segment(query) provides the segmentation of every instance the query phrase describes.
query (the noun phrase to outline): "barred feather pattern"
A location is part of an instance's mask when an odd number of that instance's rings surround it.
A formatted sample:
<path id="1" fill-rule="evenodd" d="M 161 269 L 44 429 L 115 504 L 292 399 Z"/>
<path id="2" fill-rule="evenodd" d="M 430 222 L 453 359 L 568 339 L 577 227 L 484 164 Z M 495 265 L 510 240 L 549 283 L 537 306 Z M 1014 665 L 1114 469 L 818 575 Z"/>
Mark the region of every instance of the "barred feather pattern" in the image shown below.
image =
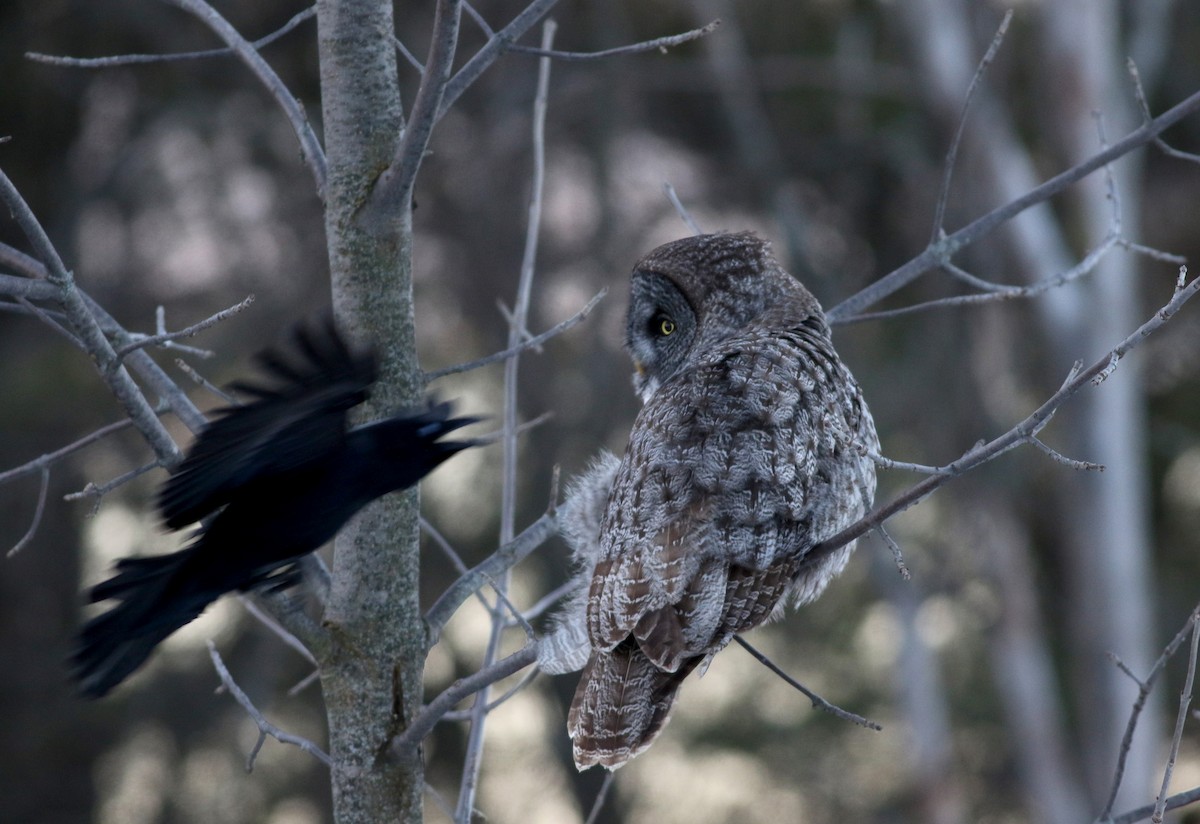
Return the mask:
<path id="1" fill-rule="evenodd" d="M 635 267 L 626 340 L 636 367 L 635 385 L 645 401 L 613 480 L 599 529 L 585 612 L 589 654 L 567 721 L 578 768 L 599 764 L 613 770 L 646 749 L 664 726 L 681 683 L 693 670 L 700 669 L 737 634 L 762 623 L 788 603 L 812 601 L 844 567 L 854 546 L 848 546 L 815 565 L 802 564 L 810 548 L 861 518 L 873 499 L 876 473 L 870 453 L 879 452 L 875 428 L 855 380 L 834 351 L 822 311 L 814 297 L 775 262 L 762 240 L 746 233 L 692 237 L 657 249 Z"/>

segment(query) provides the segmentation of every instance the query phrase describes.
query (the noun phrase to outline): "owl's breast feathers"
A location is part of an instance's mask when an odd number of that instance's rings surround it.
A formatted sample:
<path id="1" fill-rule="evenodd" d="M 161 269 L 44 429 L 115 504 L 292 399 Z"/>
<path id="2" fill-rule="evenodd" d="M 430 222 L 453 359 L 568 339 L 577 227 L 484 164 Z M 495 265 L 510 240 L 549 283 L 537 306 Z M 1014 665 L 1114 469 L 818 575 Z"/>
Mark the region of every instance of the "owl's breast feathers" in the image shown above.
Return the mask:
<path id="1" fill-rule="evenodd" d="M 790 592 L 798 602 L 812 600 L 846 563 L 851 547 L 796 577 L 807 549 L 860 518 L 874 493 L 874 465 L 866 452 L 878 450 L 874 428 L 855 383 L 821 332 L 800 327 L 782 332 L 751 332 L 712 350 L 701 362 L 668 380 L 640 413 L 604 515 L 599 557 L 591 583 L 586 620 L 593 652 L 572 709 L 570 724 L 578 765 L 618 766 L 648 744 L 664 723 L 675 692 L 683 677 L 726 645 L 734 635 L 764 622 Z M 619 702 L 599 684 L 622 685 Z"/>

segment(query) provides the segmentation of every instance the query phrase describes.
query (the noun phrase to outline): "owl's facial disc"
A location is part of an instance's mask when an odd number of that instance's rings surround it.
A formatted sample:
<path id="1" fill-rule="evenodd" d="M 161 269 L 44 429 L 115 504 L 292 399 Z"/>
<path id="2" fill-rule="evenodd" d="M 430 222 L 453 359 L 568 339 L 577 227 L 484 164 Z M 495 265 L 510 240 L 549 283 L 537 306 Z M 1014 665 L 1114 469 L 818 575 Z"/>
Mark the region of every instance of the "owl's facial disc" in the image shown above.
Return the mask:
<path id="1" fill-rule="evenodd" d="M 644 402 L 648 402 L 663 382 L 671 378 L 684 364 L 696 332 L 696 317 L 686 298 L 668 278 L 653 272 L 635 272 L 627 321 L 627 346 L 634 364 L 634 387 Z"/>

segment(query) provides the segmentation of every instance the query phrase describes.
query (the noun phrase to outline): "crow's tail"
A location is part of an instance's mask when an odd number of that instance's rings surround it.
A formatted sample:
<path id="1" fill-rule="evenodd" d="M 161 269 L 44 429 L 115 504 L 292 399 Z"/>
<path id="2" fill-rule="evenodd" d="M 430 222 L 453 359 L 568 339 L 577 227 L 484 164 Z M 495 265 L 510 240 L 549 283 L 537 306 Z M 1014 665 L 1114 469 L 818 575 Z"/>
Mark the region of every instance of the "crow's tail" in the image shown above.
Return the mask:
<path id="1" fill-rule="evenodd" d="M 190 555 L 188 548 L 169 555 L 123 559 L 117 562 L 117 575 L 91 589 L 90 600 L 94 602 L 116 598 L 120 603 L 89 621 L 81 631 L 71 660 L 72 672 L 82 694 L 90 698 L 102 697 L 144 663 L 156 646 L 176 630 L 196 618 L 219 593 L 194 592 L 187 585 L 186 577 L 178 574 Z"/>

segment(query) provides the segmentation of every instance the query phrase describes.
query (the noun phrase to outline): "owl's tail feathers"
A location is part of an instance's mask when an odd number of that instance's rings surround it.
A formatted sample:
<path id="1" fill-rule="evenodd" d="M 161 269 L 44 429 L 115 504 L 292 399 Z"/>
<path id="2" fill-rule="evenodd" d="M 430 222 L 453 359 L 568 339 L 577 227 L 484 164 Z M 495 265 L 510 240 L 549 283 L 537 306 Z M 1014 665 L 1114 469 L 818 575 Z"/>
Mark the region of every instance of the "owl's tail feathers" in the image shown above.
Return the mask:
<path id="1" fill-rule="evenodd" d="M 683 680 L 703 659 L 699 657 L 684 660 L 675 672 L 662 671 L 646 656 L 631 638 L 609 651 L 594 651 L 583 671 L 568 715 L 568 732 L 573 742 L 574 761 L 579 771 L 598 764 L 613 771 L 646 749 L 667 723 L 676 694 Z"/>

